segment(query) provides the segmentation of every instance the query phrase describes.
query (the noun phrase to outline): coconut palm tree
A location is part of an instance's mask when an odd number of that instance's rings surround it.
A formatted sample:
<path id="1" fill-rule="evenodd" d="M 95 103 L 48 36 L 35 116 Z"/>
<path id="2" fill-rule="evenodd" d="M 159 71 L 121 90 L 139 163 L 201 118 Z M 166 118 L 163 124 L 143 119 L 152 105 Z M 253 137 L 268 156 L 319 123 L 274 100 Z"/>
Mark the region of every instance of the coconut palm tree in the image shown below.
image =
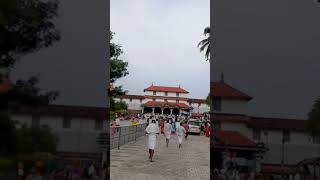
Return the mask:
<path id="1" fill-rule="evenodd" d="M 202 40 L 198 43 L 198 47 L 200 48 L 200 52 L 205 51 L 205 56 L 207 61 L 210 61 L 210 27 L 207 27 L 205 28 L 203 33 L 206 38 Z"/>

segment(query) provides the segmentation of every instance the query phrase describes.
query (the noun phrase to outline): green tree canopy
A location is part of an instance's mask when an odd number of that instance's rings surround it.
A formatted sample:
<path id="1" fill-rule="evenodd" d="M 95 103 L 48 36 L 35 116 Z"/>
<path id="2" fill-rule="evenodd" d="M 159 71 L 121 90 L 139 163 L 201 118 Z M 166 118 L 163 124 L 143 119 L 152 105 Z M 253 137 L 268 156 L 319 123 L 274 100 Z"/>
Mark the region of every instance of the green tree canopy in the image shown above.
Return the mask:
<path id="1" fill-rule="evenodd" d="M 110 82 L 113 83 L 118 79 L 122 77 L 124 77 L 129 74 L 128 69 L 127 71 L 128 63 L 128 62 L 123 61 L 120 57 L 120 56 L 123 52 L 120 45 L 110 42 L 110 78 Z M 112 32 L 110 32 L 110 41 L 112 41 L 114 33 Z"/>
<path id="2" fill-rule="evenodd" d="M 127 76 L 129 73 L 127 67 L 128 69 L 128 62 L 123 61 L 120 57 L 120 56 L 123 52 L 120 45 L 118 44 L 113 43 L 115 42 L 110 42 L 110 78 L 110 82 L 113 83 L 119 78 Z M 118 87 L 113 87 L 113 88 L 110 92 L 110 97 L 111 97 L 110 101 L 110 105 L 111 111 L 127 110 L 127 104 L 124 102 L 115 102 L 113 98 L 114 97 L 120 95 L 124 95 L 128 92 L 124 90 L 123 90 L 122 86 L 116 86 Z M 110 31 L 110 41 L 111 41 L 112 41 L 114 33 Z"/>
<path id="3" fill-rule="evenodd" d="M 307 127 L 310 134 L 315 136 L 315 135 L 319 136 L 320 134 L 320 96 L 314 103 L 312 108 L 308 114 L 308 118 Z"/>
<path id="4" fill-rule="evenodd" d="M 13 67 L 20 56 L 37 51 L 38 50 L 45 47 L 49 47 L 54 42 L 60 39 L 60 35 L 53 22 L 55 17 L 57 17 L 58 2 L 55 0 L 48 0 L 44 1 L 40 0 L 1 0 L 0 3 L 0 68 L 6 67 Z"/>
<path id="5" fill-rule="evenodd" d="M 48 0 L 44 1 L 40 0 L 1 0 L 0 3 L 0 69 L 6 69 L 13 68 L 14 66 L 21 56 L 38 51 L 39 49 L 48 47 L 60 39 L 60 34 L 54 24 L 54 20 L 57 16 L 58 4 L 58 0 Z M 16 82 L 13 89 L 4 94 L 0 94 L 0 108 L 8 109 L 9 104 L 40 105 L 44 104 L 45 105 L 56 98 L 58 94 L 56 91 L 46 92 L 41 92 L 41 89 L 37 87 L 39 81 L 38 76 L 33 76 L 26 80 L 21 79 Z M 4 76 L 0 71 L 0 77 Z"/>
<path id="6" fill-rule="evenodd" d="M 57 16 L 58 4 L 57 0 L 48 0 L 44 1 L 40 0 L 1 0 L 0 5 L 0 84 L 4 76 L 8 76 L 10 74 L 4 74 L 4 70 L 7 72 L 16 65 L 16 64 L 24 55 L 35 52 L 43 48 L 49 47 L 55 42 L 60 40 L 60 34 L 54 24 L 54 20 Z M 58 95 L 57 91 L 44 92 L 37 86 L 39 81 L 37 75 L 24 80 L 20 79 L 13 84 L 13 88 L 7 92 L 0 93 L 0 118 L 1 124 L 0 129 L 1 135 L 0 140 L 2 141 L 1 146 L 1 152 L 12 152 L 11 150 L 17 148 L 18 144 L 15 144 L 18 140 L 25 136 L 20 136 L 18 132 L 15 128 L 15 124 L 10 117 L 11 112 L 15 110 L 15 108 L 21 105 L 35 106 L 46 105 L 51 101 L 55 99 Z M 40 138 L 37 136 L 33 136 L 33 138 Z"/>

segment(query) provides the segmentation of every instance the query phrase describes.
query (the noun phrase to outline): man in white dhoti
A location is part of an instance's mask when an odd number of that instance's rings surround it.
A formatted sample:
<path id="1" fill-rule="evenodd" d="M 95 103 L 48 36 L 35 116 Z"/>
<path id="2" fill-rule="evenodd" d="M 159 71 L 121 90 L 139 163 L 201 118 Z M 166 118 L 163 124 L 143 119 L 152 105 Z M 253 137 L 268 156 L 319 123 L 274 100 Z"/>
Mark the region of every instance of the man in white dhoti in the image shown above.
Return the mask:
<path id="1" fill-rule="evenodd" d="M 148 138 L 149 154 L 150 163 L 151 162 L 153 162 L 153 159 L 154 151 L 156 143 L 156 139 L 157 135 L 159 135 L 160 131 L 159 133 L 159 128 L 156 124 L 156 121 L 154 120 L 152 120 L 152 123 L 147 126 L 146 130 L 145 130 L 149 137 Z"/>
<path id="2" fill-rule="evenodd" d="M 168 148 L 169 141 L 171 136 L 172 130 L 172 126 L 169 120 L 167 120 L 164 128 L 164 134 L 166 138 L 166 144 Z"/>
<path id="3" fill-rule="evenodd" d="M 177 128 L 176 126 L 176 131 L 179 143 L 179 148 L 181 148 L 182 141 L 185 136 L 186 132 L 185 128 L 184 128 L 182 123 L 180 123 L 180 124 Z"/>

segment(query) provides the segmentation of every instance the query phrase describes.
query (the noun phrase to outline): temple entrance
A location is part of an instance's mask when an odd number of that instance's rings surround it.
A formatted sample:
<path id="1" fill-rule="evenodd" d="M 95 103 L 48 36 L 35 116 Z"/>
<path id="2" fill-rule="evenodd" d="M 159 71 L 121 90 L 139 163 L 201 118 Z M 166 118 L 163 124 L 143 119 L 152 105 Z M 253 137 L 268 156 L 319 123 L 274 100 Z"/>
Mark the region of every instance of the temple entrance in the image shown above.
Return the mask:
<path id="1" fill-rule="evenodd" d="M 172 112 L 172 114 L 177 115 L 181 114 L 180 113 L 180 110 L 175 108 L 174 108 Z"/>
<path id="2" fill-rule="evenodd" d="M 168 108 L 164 108 L 164 109 L 163 113 L 169 115 L 170 113 L 170 109 Z"/>
<path id="3" fill-rule="evenodd" d="M 161 114 L 162 112 L 160 107 L 155 107 L 154 112 L 156 114 Z"/>
<path id="4" fill-rule="evenodd" d="M 152 113 L 152 108 L 150 107 L 144 107 L 144 113 Z"/>

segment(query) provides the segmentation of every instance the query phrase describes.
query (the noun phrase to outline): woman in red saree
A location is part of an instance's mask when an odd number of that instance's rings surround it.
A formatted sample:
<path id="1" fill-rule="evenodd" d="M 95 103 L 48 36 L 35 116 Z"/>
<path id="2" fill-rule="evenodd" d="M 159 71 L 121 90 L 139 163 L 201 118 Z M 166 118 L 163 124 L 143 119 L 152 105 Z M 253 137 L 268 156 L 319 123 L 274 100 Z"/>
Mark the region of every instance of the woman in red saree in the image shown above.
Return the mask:
<path id="1" fill-rule="evenodd" d="M 164 132 L 164 120 L 161 120 L 160 123 L 160 131 L 162 135 Z"/>
<path id="2" fill-rule="evenodd" d="M 211 130 L 210 125 L 206 123 L 205 126 L 205 133 L 206 137 L 210 137 L 210 134 Z"/>

